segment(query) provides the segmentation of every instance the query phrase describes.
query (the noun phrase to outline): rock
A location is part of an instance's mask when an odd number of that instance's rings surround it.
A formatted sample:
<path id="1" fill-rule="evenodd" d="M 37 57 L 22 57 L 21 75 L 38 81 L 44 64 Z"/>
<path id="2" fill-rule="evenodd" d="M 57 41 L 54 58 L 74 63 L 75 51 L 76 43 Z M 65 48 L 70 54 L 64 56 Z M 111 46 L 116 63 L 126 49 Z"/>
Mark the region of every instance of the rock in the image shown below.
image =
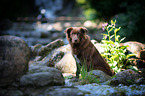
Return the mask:
<path id="1" fill-rule="evenodd" d="M 103 72 L 104 71 L 98 70 L 93 70 L 89 72 L 88 73 L 89 76 L 90 74 L 91 78 L 94 78 L 98 80 L 99 81 L 95 81 L 101 83 L 102 83 L 111 79 L 111 76 L 108 75 Z"/>
<path id="2" fill-rule="evenodd" d="M 95 40 L 91 40 L 91 41 L 97 49 L 98 50 L 100 54 L 104 52 L 105 51 L 103 47 L 102 48 L 103 44 L 99 43 Z"/>
<path id="3" fill-rule="evenodd" d="M 44 93 L 48 95 L 45 96 L 83 96 L 83 93 L 82 92 L 78 92 L 80 91 L 76 88 L 58 88 L 48 93 Z"/>
<path id="4" fill-rule="evenodd" d="M 140 58 L 143 60 L 145 60 L 145 49 L 144 49 L 140 51 Z"/>
<path id="5" fill-rule="evenodd" d="M 23 92 L 19 90 L 13 89 L 8 89 L 6 90 L 0 90 L 0 96 L 24 96 Z"/>
<path id="6" fill-rule="evenodd" d="M 144 83 L 144 81 L 140 74 L 139 74 L 136 72 L 130 69 L 117 73 L 115 78 L 114 78 L 110 81 L 110 85 L 112 85 L 116 86 L 120 84 L 129 85 L 133 84 L 137 84 Z"/>
<path id="7" fill-rule="evenodd" d="M 49 34 L 50 36 L 49 32 L 41 32 L 40 38 L 49 38 Z"/>
<path id="8" fill-rule="evenodd" d="M 46 56 L 53 50 L 56 48 L 57 48 L 64 45 L 64 44 L 63 40 L 59 39 L 58 39 L 54 41 L 44 46 L 43 46 L 39 44 L 38 44 L 33 47 L 31 47 L 32 55 L 33 53 L 35 57 L 35 55 L 41 56 L 40 60 L 41 60 Z"/>
<path id="9" fill-rule="evenodd" d="M 64 55 L 64 52 L 60 51 L 56 51 L 51 57 L 48 62 L 47 65 L 47 66 L 54 67 L 57 62 L 61 60 Z"/>
<path id="10" fill-rule="evenodd" d="M 21 38 L 13 36 L 0 36 L 0 87 L 9 85 L 13 82 L 17 80 L 24 74 L 28 71 L 28 65 L 30 53 L 30 50 L 26 43 Z"/>
<path id="11" fill-rule="evenodd" d="M 46 67 L 41 67 L 38 66 L 36 67 L 31 68 L 30 72 L 29 70 L 29 74 L 25 75 L 20 78 L 20 86 L 29 86 L 36 87 L 49 86 L 60 85 L 64 85 L 64 79 L 61 72 L 58 70 L 54 68 L 47 67 L 45 68 Z"/>
<path id="12" fill-rule="evenodd" d="M 40 58 L 40 56 L 36 56 L 35 59 L 32 60 L 28 63 L 31 65 L 38 65 L 45 66 L 46 65 L 50 67 L 55 67 L 55 64 L 60 61 L 60 58 L 61 60 L 65 53 L 66 54 L 69 50 L 70 52 L 70 45 L 69 44 L 67 45 L 62 46 L 59 48 L 57 48 L 53 50 L 46 56 L 40 61 L 41 56 Z"/>
<path id="13" fill-rule="evenodd" d="M 143 60 L 138 60 L 140 59 L 136 60 L 137 65 L 136 63 L 138 69 L 141 71 L 141 75 L 145 78 L 145 61 Z"/>
<path id="14" fill-rule="evenodd" d="M 38 51 L 39 53 L 39 49 L 43 46 L 41 44 L 37 44 L 35 45 L 30 47 L 31 49 L 31 56 L 38 56 L 39 55 Z"/>
<path id="15" fill-rule="evenodd" d="M 127 49 L 128 50 L 133 53 L 136 54 L 136 57 L 140 58 L 140 51 L 144 49 L 145 47 L 145 45 L 141 43 L 133 41 L 129 41 L 129 42 L 119 44 L 122 46 L 128 46 Z"/>
<path id="16" fill-rule="evenodd" d="M 60 61 L 65 54 L 70 51 L 70 45 L 68 44 L 69 45 L 65 45 L 58 48 L 53 51 L 43 59 L 43 61 L 47 61 L 46 65 L 47 63 L 47 66 L 51 67 L 55 67 L 55 64 Z"/>
<path id="17" fill-rule="evenodd" d="M 56 62 L 55 67 L 60 70 L 62 71 L 60 72 L 67 73 L 76 73 L 76 62 L 71 53 L 72 52 L 67 52 L 69 53 L 66 53 L 62 59 L 57 63 Z"/>
<path id="18" fill-rule="evenodd" d="M 86 94 L 84 95 L 86 96 L 126 96 L 124 92 L 124 91 L 118 89 L 107 85 L 101 85 L 94 83 L 93 84 L 89 84 L 74 86 L 76 87 L 81 91 Z"/>

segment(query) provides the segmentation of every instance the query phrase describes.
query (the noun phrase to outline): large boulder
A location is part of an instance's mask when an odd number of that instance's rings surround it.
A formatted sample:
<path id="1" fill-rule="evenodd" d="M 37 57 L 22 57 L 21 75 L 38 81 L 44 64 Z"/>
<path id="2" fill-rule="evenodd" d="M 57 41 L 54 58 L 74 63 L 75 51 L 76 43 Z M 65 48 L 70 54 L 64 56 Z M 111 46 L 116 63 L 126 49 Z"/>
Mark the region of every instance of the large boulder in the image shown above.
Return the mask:
<path id="1" fill-rule="evenodd" d="M 145 45 L 139 42 L 131 41 L 127 41 L 129 42 L 119 44 L 122 46 L 128 46 L 127 49 L 128 50 L 130 50 L 128 51 L 134 54 L 136 54 L 136 57 L 140 58 L 140 51 L 144 49 L 145 47 Z"/>
<path id="2" fill-rule="evenodd" d="M 108 75 L 103 72 L 104 71 L 98 70 L 93 70 L 89 72 L 88 71 L 88 75 L 90 75 L 92 79 L 95 78 L 97 80 L 96 83 L 99 82 L 97 83 L 102 83 L 107 81 L 111 79 L 111 76 Z"/>
<path id="3" fill-rule="evenodd" d="M 16 80 L 17 80 L 24 74 L 28 71 L 28 65 L 30 53 L 30 50 L 26 43 L 21 38 L 13 36 L 0 36 L 0 87 L 9 85 L 10 84 Z"/>
<path id="4" fill-rule="evenodd" d="M 55 67 L 60 70 L 62 71 L 60 72 L 67 73 L 76 73 L 76 62 L 71 53 L 72 52 L 67 52 L 69 53 L 66 53 L 62 59 L 57 63 L 56 62 Z"/>
<path id="5" fill-rule="evenodd" d="M 135 84 L 140 84 L 144 83 L 144 80 L 142 76 L 138 73 L 130 69 L 117 73 L 115 78 L 114 78 L 110 81 L 110 85 L 112 85 L 116 86 L 120 84 L 128 85 Z"/>
<path id="6" fill-rule="evenodd" d="M 20 86 L 25 86 L 40 87 L 47 86 L 60 85 L 64 85 L 64 79 L 61 72 L 57 69 L 55 68 L 45 66 L 41 67 L 43 66 L 36 66 L 38 67 L 34 66 L 34 67 L 31 66 L 27 75 L 22 76 L 20 80 Z"/>

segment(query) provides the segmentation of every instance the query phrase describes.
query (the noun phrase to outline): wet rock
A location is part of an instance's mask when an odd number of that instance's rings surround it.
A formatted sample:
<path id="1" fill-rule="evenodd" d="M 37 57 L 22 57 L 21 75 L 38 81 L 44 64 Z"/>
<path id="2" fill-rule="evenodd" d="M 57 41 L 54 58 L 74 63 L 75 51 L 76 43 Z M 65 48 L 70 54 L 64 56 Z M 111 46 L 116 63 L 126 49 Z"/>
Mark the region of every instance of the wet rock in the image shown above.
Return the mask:
<path id="1" fill-rule="evenodd" d="M 116 88 L 110 87 L 112 86 L 104 85 L 99 85 L 95 83 L 91 84 L 82 85 L 74 86 L 76 87 L 80 90 L 85 93 L 85 96 L 125 96 L 125 93 L 123 91 Z"/>
<path id="2" fill-rule="evenodd" d="M 64 79 L 61 72 L 58 70 L 54 68 L 46 67 L 47 68 L 38 66 L 36 67 L 34 67 L 30 69 L 29 74 L 25 75 L 20 78 L 20 86 L 28 86 L 26 87 L 30 86 L 35 87 L 50 86 L 59 85 L 64 85 Z"/>
<path id="3" fill-rule="evenodd" d="M 89 72 L 88 71 L 88 75 L 92 76 L 90 78 L 94 79 L 92 78 L 94 78 L 98 80 L 98 81 L 95 82 L 98 83 L 96 82 L 102 83 L 111 79 L 111 76 L 108 75 L 103 72 L 104 71 L 98 70 L 93 70 Z"/>
<path id="4" fill-rule="evenodd" d="M 72 52 L 67 52 L 69 53 L 66 53 L 62 59 L 57 63 L 55 65 L 56 68 L 60 70 L 62 71 L 60 72 L 67 73 L 75 73 L 76 71 L 76 62 L 71 53 Z"/>
<path id="5" fill-rule="evenodd" d="M 0 47 L 1 45 L 0 50 L 0 87 L 2 86 L 6 86 L 17 80 L 24 74 L 28 71 L 28 65 L 30 53 L 30 50 L 26 43 L 21 38 L 13 36 L 0 36 Z"/>
<path id="6" fill-rule="evenodd" d="M 110 85 L 112 85 L 116 86 L 120 84 L 128 85 L 135 84 L 139 84 L 144 83 L 144 81 L 140 74 L 130 69 L 117 73 L 115 78 L 114 78 L 110 81 Z"/>
<path id="7" fill-rule="evenodd" d="M 122 84 L 118 84 L 120 85 L 114 88 L 116 88 L 123 91 L 125 94 L 126 95 L 120 95 L 123 96 L 144 96 L 145 94 L 145 85 L 140 85 L 134 84 L 129 86 L 125 86 Z M 115 94 L 115 96 L 116 96 L 116 95 Z"/>
<path id="8" fill-rule="evenodd" d="M 123 45 L 124 46 L 128 46 L 127 49 L 128 50 L 132 53 L 136 54 L 136 57 L 140 58 L 140 51 L 144 49 L 145 47 L 145 45 L 139 42 L 131 41 L 125 43 L 121 43 L 121 47 Z"/>

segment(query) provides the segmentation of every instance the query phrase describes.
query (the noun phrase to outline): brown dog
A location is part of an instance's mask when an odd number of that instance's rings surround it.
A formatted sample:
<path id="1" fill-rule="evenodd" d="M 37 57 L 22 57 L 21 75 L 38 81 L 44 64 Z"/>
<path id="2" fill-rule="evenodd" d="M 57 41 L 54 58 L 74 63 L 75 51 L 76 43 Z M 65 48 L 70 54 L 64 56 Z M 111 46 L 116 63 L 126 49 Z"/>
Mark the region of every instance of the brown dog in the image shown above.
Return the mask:
<path id="1" fill-rule="evenodd" d="M 79 67 L 78 63 L 82 63 L 83 61 L 83 65 L 85 61 L 87 67 L 87 71 L 89 71 L 90 68 L 101 70 L 107 74 L 111 76 L 113 75 L 113 71 L 112 73 L 111 69 L 104 59 L 102 57 L 98 51 L 92 43 L 91 44 L 90 37 L 87 35 L 85 34 L 89 31 L 86 28 L 82 27 L 70 27 L 66 29 L 64 33 L 66 33 L 67 40 L 68 40 L 71 46 L 72 53 L 77 63 L 77 69 L 76 76 L 78 79 L 80 71 L 78 67 Z"/>

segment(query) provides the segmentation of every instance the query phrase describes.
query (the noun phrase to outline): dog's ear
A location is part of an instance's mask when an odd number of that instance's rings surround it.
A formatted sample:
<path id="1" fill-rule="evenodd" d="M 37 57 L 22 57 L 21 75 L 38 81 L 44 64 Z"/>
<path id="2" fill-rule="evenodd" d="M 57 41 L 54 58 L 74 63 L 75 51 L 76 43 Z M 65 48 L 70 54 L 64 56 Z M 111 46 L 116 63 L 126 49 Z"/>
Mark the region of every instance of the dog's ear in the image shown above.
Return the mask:
<path id="1" fill-rule="evenodd" d="M 66 33 L 67 33 L 69 39 L 70 37 L 70 33 L 73 29 L 74 28 L 70 27 L 68 28 L 63 32 Z"/>
<path id="2" fill-rule="evenodd" d="M 80 31 L 84 34 L 88 32 L 88 30 L 84 27 L 80 27 Z"/>

